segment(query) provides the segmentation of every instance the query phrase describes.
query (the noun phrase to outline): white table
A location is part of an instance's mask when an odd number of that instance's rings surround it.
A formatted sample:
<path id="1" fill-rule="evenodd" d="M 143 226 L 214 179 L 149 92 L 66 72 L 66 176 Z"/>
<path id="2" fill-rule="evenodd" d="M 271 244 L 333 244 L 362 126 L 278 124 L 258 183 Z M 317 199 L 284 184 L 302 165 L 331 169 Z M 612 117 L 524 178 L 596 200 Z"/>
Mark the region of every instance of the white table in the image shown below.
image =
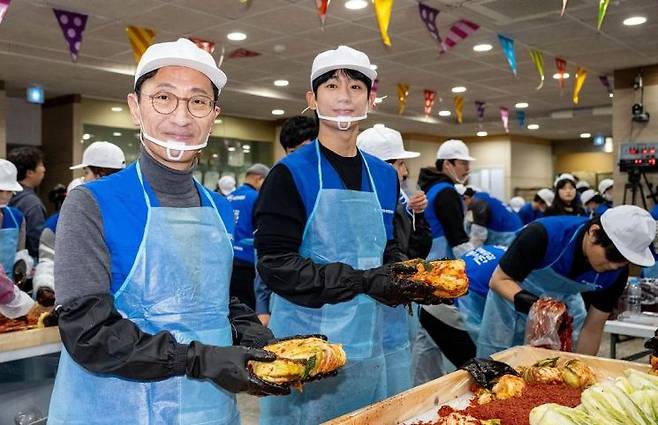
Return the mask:
<path id="1" fill-rule="evenodd" d="M 656 330 L 656 326 L 649 325 L 617 320 L 608 320 L 604 327 L 604 332 L 610 333 L 611 338 L 610 343 L 610 358 L 616 358 L 616 346 L 619 341 L 621 335 L 633 337 L 648 338 L 653 337 Z M 638 357 L 642 357 L 646 353 L 642 352 Z M 629 357 L 635 357 L 635 355 Z"/>

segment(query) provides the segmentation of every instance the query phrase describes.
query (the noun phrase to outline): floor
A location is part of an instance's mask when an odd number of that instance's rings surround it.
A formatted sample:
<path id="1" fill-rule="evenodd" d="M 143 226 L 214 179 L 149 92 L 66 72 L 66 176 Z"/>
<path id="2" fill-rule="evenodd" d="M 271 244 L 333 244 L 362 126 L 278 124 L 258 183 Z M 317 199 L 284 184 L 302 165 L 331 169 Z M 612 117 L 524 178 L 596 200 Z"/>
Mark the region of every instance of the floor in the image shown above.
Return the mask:
<path id="1" fill-rule="evenodd" d="M 242 425 L 258 425 L 259 409 L 258 397 L 241 394 L 238 397 L 238 403 L 242 417 Z M 644 340 L 637 338 L 618 344 L 617 349 L 617 354 L 618 358 L 630 355 L 639 352 L 643 350 L 643 344 Z M 610 339 L 608 334 L 604 334 L 604 337 L 598 355 L 602 357 L 608 357 L 610 350 Z M 648 356 L 637 360 L 639 363 L 648 363 Z"/>

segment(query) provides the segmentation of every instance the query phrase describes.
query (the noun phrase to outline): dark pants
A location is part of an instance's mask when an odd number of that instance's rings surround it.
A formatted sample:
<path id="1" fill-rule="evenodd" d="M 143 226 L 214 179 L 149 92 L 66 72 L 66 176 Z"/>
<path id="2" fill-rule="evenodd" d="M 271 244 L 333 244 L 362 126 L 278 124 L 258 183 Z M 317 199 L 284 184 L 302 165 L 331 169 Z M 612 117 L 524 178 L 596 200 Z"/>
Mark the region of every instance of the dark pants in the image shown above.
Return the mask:
<path id="1" fill-rule="evenodd" d="M 421 308 L 419 318 L 421 324 L 432 338 L 445 356 L 451 362 L 458 368 L 462 366 L 467 361 L 476 356 L 476 346 L 466 331 L 460 330 L 453 327 L 436 318 Z"/>
<path id="2" fill-rule="evenodd" d="M 233 264 L 233 268 L 230 285 L 230 297 L 237 297 L 240 301 L 248 306 L 253 310 L 255 310 L 255 298 L 254 281 L 256 272 L 254 264 L 249 263 L 238 260 L 234 260 Z"/>

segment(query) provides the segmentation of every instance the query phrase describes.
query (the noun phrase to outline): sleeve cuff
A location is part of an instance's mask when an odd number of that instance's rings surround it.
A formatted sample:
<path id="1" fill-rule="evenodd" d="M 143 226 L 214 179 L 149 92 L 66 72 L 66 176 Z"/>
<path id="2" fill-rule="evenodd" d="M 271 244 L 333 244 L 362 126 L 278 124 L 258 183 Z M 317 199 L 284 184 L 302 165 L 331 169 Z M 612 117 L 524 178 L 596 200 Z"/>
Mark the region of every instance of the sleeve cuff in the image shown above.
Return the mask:
<path id="1" fill-rule="evenodd" d="M 187 358 L 188 344 L 176 344 L 174 353 L 173 370 L 173 376 L 180 376 L 186 374 Z"/>

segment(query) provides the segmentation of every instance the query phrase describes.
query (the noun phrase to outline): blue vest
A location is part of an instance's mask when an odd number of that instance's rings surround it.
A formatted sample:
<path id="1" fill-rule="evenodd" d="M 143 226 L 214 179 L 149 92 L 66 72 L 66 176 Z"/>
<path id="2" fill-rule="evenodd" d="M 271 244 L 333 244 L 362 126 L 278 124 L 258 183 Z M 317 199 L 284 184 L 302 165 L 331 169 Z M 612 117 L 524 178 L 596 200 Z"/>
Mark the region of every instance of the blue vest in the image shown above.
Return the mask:
<path id="1" fill-rule="evenodd" d="M 19 209 L 12 207 L 7 206 L 7 207 L 2 208 L 3 216 L 2 227 L 3 229 L 14 228 L 20 228 L 21 224 L 24 219 L 24 215 Z M 10 209 L 10 213 L 6 212 Z"/>
<path id="2" fill-rule="evenodd" d="M 657 205 L 653 207 L 650 212 L 651 216 L 656 220 L 658 220 L 658 205 Z"/>
<path id="3" fill-rule="evenodd" d="M 548 234 L 548 244 L 546 252 L 542 261 L 535 269 L 540 269 L 552 264 L 551 268 L 557 273 L 563 276 L 568 276 L 571 271 L 574 259 L 574 254 L 577 247 L 577 238 L 573 238 L 574 233 L 578 232 L 588 221 L 586 217 L 572 216 L 555 216 L 541 219 L 536 221 L 545 228 Z M 615 282 L 622 270 L 617 270 L 598 273 L 592 270 L 589 270 L 578 276 L 570 278 L 578 282 L 592 282 L 596 284 L 600 290 L 607 288 Z M 566 254 L 556 261 L 564 249 Z"/>
<path id="4" fill-rule="evenodd" d="M 46 228 L 50 229 L 53 233 L 56 233 L 56 228 L 60 214 L 61 213 L 57 212 L 53 214 L 45 221 L 44 225 L 44 229 Z"/>
<path id="5" fill-rule="evenodd" d="M 523 225 L 518 215 L 512 211 L 509 207 L 502 203 L 499 199 L 492 197 L 487 192 L 478 192 L 474 195 L 474 199 L 486 202 L 490 210 L 490 217 L 489 222 L 486 227 L 497 232 L 514 232 L 522 227 Z"/>
<path id="6" fill-rule="evenodd" d="M 518 215 L 524 225 L 544 217 L 544 213 L 539 210 L 532 209 L 532 203 L 528 202 L 519 210 Z"/>
<path id="7" fill-rule="evenodd" d="M 230 202 L 233 211 L 235 227 L 233 234 L 233 240 L 234 258 L 251 264 L 255 264 L 253 225 L 253 209 L 258 196 L 258 191 L 249 185 L 243 184 L 225 198 Z"/>
<path id="8" fill-rule="evenodd" d="M 317 157 L 315 144 L 317 140 L 300 148 L 293 153 L 283 158 L 280 163 L 286 166 L 290 172 L 296 187 L 305 207 L 307 220 L 312 212 L 320 186 L 317 170 Z M 360 150 L 362 157 L 367 163 L 375 185 L 375 189 L 381 206 L 381 211 L 388 241 L 393 239 L 393 219 L 399 193 L 395 190 L 398 184 L 398 178 L 394 168 L 389 164 Z M 321 166 L 325 189 L 345 189 L 345 186 L 338 174 L 327 160 L 323 156 Z M 362 164 L 362 174 L 361 191 L 372 191 L 367 171 Z"/>
<path id="9" fill-rule="evenodd" d="M 505 247 L 489 245 L 484 246 L 468 252 L 462 258 L 466 264 L 466 271 L 469 281 L 469 290 L 485 297 L 489 290 L 489 282 L 494 271 L 503 255 L 506 251 Z"/>
<path id="10" fill-rule="evenodd" d="M 592 217 L 595 217 L 603 215 L 610 207 L 606 202 L 599 204 L 599 206 L 593 210 Z"/>
<path id="11" fill-rule="evenodd" d="M 432 186 L 427 193 L 428 204 L 428 208 L 425 210 L 424 215 L 430 227 L 433 239 L 444 236 L 445 233 L 442 225 L 436 214 L 434 207 L 434 203 L 436 198 L 440 192 L 446 189 L 456 191 L 453 184 L 445 182 L 441 182 Z M 462 216 L 463 214 L 463 204 L 462 206 Z"/>
<path id="12" fill-rule="evenodd" d="M 110 254 L 111 262 L 111 285 L 110 290 L 113 295 L 126 279 L 134 262 L 146 227 L 147 207 L 136 170 L 135 162 L 123 170 L 106 177 L 84 184 L 90 191 L 98 205 L 103 223 L 104 238 Z M 233 234 L 233 214 L 231 206 L 224 197 L 214 192 L 210 192 L 219 211 L 220 216 L 229 235 Z M 202 207 L 210 207 L 211 205 L 205 196 L 200 196 Z M 146 190 L 151 198 L 156 198 L 151 188 L 147 186 Z M 153 207 L 160 207 L 159 203 L 155 203 Z M 204 253 L 209 256 L 213 253 Z"/>

